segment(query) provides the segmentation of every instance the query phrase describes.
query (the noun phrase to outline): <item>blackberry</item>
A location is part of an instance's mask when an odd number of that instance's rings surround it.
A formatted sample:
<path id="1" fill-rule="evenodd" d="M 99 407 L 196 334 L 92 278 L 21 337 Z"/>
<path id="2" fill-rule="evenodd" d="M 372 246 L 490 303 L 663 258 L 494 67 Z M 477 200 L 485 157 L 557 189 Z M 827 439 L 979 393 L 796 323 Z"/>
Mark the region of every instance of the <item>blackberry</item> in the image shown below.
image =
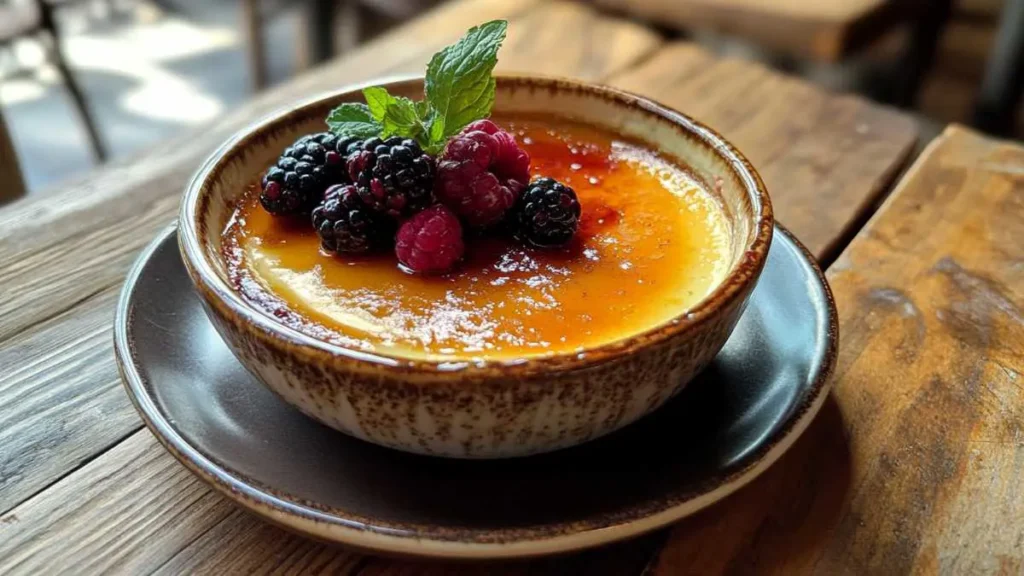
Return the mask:
<path id="1" fill-rule="evenodd" d="M 311 215 L 313 226 L 325 250 L 334 253 L 365 253 L 388 244 L 393 239 L 395 223 L 368 208 L 362 201 L 352 184 L 330 186 L 325 193 L 323 202 L 313 210 Z"/>
<path id="2" fill-rule="evenodd" d="M 540 248 L 560 246 L 571 240 L 578 227 L 581 211 L 581 207 L 576 194 L 573 189 L 550 178 L 544 177 L 533 181 L 526 188 L 516 204 L 513 224 L 516 234 L 520 240 Z"/>
<path id="3" fill-rule="evenodd" d="M 370 138 L 352 148 L 347 160 L 348 175 L 356 186 L 360 196 L 367 205 L 379 212 L 395 218 L 411 215 L 433 204 L 433 192 L 435 168 L 435 160 L 425 153 L 414 140 L 395 137 L 386 139 Z"/>
<path id="4" fill-rule="evenodd" d="M 349 182 L 344 162 L 349 147 L 358 140 L 350 138 L 341 138 L 328 132 L 303 136 L 285 149 L 275 164 L 263 175 L 260 201 L 265 210 L 275 215 L 295 215 L 308 214 L 312 208 L 319 204 L 326 189 L 329 185 Z"/>

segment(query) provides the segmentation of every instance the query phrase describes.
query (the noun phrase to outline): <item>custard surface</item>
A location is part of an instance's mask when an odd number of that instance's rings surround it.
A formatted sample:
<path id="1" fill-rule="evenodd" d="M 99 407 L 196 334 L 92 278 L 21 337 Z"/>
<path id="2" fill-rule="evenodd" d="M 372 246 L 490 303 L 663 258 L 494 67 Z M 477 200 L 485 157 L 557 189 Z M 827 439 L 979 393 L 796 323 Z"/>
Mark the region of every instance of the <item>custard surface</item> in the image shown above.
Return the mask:
<path id="1" fill-rule="evenodd" d="M 581 229 L 568 247 L 553 251 L 531 250 L 506 237 L 466 237 L 467 256 L 456 270 L 442 276 L 415 276 L 400 270 L 393 252 L 358 257 L 329 255 L 320 250 L 317 236 L 309 224 L 274 218 L 261 209 L 255 183 L 246 191 L 222 237 L 230 278 L 246 299 L 291 326 L 314 337 L 352 348 L 392 356 L 441 360 L 509 359 L 578 351 L 628 337 L 669 321 L 707 296 L 726 274 L 730 260 L 730 229 L 719 202 L 681 169 L 641 145 L 616 139 L 612 134 L 593 127 L 545 117 L 522 116 L 499 118 L 494 120 L 513 133 L 531 156 L 531 174 L 552 177 L 574 188 L 582 205 Z"/>

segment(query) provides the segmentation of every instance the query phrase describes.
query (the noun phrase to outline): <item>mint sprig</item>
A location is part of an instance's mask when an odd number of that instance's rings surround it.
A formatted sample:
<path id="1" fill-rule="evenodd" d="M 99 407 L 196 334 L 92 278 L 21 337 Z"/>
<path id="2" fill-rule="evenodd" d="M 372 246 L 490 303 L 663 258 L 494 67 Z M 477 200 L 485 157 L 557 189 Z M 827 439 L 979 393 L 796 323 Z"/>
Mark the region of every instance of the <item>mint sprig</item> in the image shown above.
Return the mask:
<path id="1" fill-rule="evenodd" d="M 359 103 L 345 103 L 331 111 L 326 121 L 331 131 L 344 137 L 369 138 L 379 134 L 381 130 L 381 126 L 371 113 L 367 105 Z"/>
<path id="2" fill-rule="evenodd" d="M 397 136 L 414 139 L 427 153 L 436 154 L 443 150 L 446 141 L 471 122 L 489 116 L 495 97 L 495 80 L 492 73 L 497 61 L 497 53 L 506 35 L 507 21 L 496 20 L 471 28 L 459 41 L 435 54 L 428 64 L 425 82 L 425 100 L 417 101 L 391 95 L 382 87 L 373 87 L 362 90 L 367 104 L 346 103 L 333 110 L 327 120 L 330 129 L 339 135 L 366 138 L 378 135 L 383 138 Z"/>
<path id="3" fill-rule="evenodd" d="M 493 21 L 471 29 L 455 44 L 445 48 L 433 56 L 427 67 L 425 86 L 426 100 L 436 113 L 431 124 L 431 132 L 439 134 L 445 140 L 456 133 L 468 124 L 489 115 L 495 98 L 495 82 L 492 72 L 497 62 L 497 53 L 506 35 L 507 21 Z"/>

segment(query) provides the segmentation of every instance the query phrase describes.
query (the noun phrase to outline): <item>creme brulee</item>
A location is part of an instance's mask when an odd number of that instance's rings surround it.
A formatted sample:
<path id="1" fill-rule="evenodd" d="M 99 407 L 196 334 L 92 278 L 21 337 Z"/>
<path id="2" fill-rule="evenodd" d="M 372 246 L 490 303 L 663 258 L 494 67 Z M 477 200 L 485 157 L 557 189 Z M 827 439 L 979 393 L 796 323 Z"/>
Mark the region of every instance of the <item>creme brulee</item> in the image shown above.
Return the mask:
<path id="1" fill-rule="evenodd" d="M 550 176 L 574 188 L 582 205 L 581 225 L 569 247 L 553 251 L 535 250 L 502 238 L 467 238 L 467 257 L 453 273 L 426 278 L 401 271 L 392 252 L 365 256 L 332 256 L 318 250 L 319 240 L 311 226 L 273 217 L 260 208 L 255 184 L 245 193 L 223 235 L 225 256 L 233 283 L 248 300 L 303 333 L 341 345 L 392 356 L 437 359 L 507 359 L 578 351 L 628 337 L 673 319 L 705 298 L 725 276 L 731 260 L 730 228 L 718 200 L 678 166 L 641 145 L 615 138 L 614 134 L 589 126 L 541 116 L 497 117 L 496 121 L 514 134 L 531 156 L 533 176 Z"/>

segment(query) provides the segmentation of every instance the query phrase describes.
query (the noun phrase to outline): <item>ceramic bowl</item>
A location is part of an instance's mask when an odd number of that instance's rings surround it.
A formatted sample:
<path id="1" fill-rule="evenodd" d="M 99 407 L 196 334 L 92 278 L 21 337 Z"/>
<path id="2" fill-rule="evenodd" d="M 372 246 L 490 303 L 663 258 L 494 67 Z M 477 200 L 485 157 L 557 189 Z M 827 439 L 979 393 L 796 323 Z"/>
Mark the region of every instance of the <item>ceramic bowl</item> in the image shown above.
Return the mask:
<path id="1" fill-rule="evenodd" d="M 542 112 L 586 122 L 644 142 L 666 156 L 676 158 L 719 197 L 732 228 L 732 259 L 728 274 L 707 298 L 684 314 L 642 333 L 577 353 L 504 361 L 433 362 L 367 353 L 321 341 L 282 324 L 271 315 L 248 303 L 230 284 L 221 251 L 221 233 L 246 185 L 257 179 L 287 145 L 301 135 L 323 130 L 327 112 L 344 101 L 361 101 L 361 85 L 323 96 L 272 116 L 242 131 L 217 150 L 198 171 L 183 197 L 179 219 L 179 244 L 184 263 L 213 324 L 243 365 L 274 392 L 307 415 L 335 429 L 376 444 L 420 454 L 467 458 L 499 458 L 541 453 L 585 442 L 616 430 L 649 413 L 677 394 L 720 351 L 736 324 L 764 265 L 772 237 L 773 221 L 769 198 L 762 181 L 746 159 L 720 135 L 686 116 L 644 98 L 607 87 L 560 79 L 499 75 L 494 110 L 505 113 Z M 393 94 L 416 98 L 423 94 L 422 78 L 378 82 Z"/>

